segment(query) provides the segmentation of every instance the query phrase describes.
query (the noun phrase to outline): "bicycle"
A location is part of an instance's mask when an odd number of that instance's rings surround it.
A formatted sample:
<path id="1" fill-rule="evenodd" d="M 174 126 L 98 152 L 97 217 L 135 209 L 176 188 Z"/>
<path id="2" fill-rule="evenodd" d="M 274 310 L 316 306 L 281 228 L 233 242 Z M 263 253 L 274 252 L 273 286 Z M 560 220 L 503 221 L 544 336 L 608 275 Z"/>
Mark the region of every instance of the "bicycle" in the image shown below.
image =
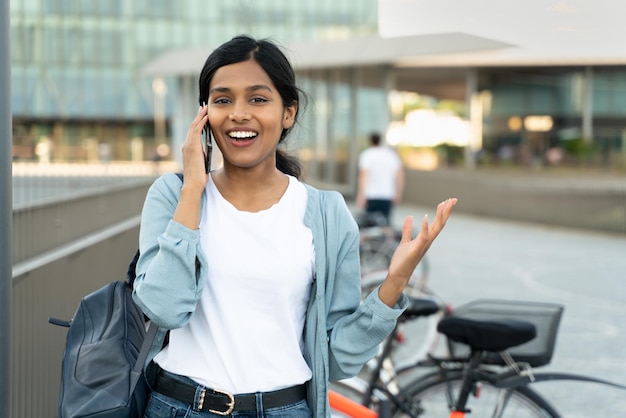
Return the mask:
<path id="1" fill-rule="evenodd" d="M 622 389 L 626 386 L 593 377 L 569 373 L 553 372 L 535 372 L 533 368 L 548 364 L 552 358 L 556 336 L 563 310 L 561 305 L 545 303 L 479 300 L 460 307 L 438 323 L 437 330 L 447 338 L 449 354 L 440 359 L 431 354 L 426 360 L 401 368 L 396 367 L 391 360 L 390 355 L 396 334 L 396 329 L 384 344 L 380 354 L 376 357 L 374 367 L 368 367 L 360 378 L 363 385 L 360 389 L 352 379 L 332 384 L 333 390 L 352 399 L 358 399 L 361 404 L 377 412 L 379 416 L 410 417 L 437 417 L 462 418 L 466 416 L 511 418 L 518 417 L 556 418 L 561 416 L 554 406 L 530 386 L 534 382 L 561 380 L 596 383 Z M 411 298 L 411 305 L 399 323 L 426 316 L 440 306 L 432 301 Z M 423 368 L 425 372 L 399 386 L 399 376 Z"/>

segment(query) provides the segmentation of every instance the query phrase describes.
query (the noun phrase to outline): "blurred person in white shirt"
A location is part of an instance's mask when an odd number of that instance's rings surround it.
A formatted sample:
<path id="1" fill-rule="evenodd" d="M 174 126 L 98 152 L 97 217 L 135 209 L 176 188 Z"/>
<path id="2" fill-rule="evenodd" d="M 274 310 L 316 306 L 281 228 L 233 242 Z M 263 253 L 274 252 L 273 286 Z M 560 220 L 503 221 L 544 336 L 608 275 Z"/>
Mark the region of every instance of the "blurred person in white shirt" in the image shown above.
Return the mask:
<path id="1" fill-rule="evenodd" d="M 381 135 L 373 132 L 370 136 L 371 146 L 362 152 L 359 157 L 359 168 L 358 187 L 356 201 L 357 206 L 364 209 L 368 215 L 379 213 L 387 224 L 390 224 L 393 205 L 398 204 L 401 200 L 405 182 L 404 168 L 400 159 L 395 151 L 381 143 Z"/>

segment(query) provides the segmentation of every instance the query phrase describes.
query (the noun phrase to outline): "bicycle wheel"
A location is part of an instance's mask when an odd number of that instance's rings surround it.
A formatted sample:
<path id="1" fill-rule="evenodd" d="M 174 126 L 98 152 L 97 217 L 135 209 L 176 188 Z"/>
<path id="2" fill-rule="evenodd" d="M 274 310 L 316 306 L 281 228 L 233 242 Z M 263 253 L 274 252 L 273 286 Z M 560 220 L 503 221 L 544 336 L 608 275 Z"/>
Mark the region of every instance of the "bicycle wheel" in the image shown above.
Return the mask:
<path id="1" fill-rule="evenodd" d="M 545 399 L 530 388 L 525 386 L 514 389 L 500 389 L 487 382 L 481 382 L 476 395 L 470 395 L 466 407 L 471 412 L 467 413 L 467 418 L 556 418 L 561 417 Z M 448 383 L 440 375 L 434 375 L 426 379 L 419 379 L 402 390 L 402 395 L 407 401 L 407 405 L 411 405 L 412 415 L 397 409 L 393 417 L 402 417 L 417 416 L 421 418 L 437 418 L 448 417 L 450 412 L 449 401 L 449 388 L 451 388 L 452 400 L 457 398 L 462 381 L 462 371 L 448 373 Z"/>
<path id="2" fill-rule="evenodd" d="M 361 268 L 362 272 L 367 273 L 374 271 L 388 269 L 395 247 L 396 243 L 383 236 L 378 236 L 376 237 L 370 237 L 362 241 L 359 248 L 361 263 Z"/>

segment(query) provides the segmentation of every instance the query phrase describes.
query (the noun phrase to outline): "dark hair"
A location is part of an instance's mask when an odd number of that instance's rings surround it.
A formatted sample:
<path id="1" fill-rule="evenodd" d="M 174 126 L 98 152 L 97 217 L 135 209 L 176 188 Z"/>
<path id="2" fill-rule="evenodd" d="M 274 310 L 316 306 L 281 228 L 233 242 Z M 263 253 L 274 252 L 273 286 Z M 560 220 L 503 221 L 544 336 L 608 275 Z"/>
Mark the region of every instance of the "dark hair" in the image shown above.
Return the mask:
<path id="1" fill-rule="evenodd" d="M 210 54 L 205 62 L 199 77 L 199 104 L 207 103 L 210 83 L 217 70 L 224 66 L 250 60 L 256 61 L 267 74 L 279 93 L 285 107 L 301 102 L 300 97 L 304 95 L 296 85 L 294 71 L 286 56 L 275 43 L 267 39 L 257 40 L 245 35 L 240 35 L 221 45 Z M 283 150 L 277 149 L 276 154 L 276 166 L 282 172 L 299 178 L 301 174 L 301 163 L 296 157 L 288 154 Z M 279 144 L 283 141 L 292 128 L 283 129 L 279 140 Z M 295 125 L 300 107 L 299 105 L 293 118 Z"/>
<path id="2" fill-rule="evenodd" d="M 375 132 L 370 134 L 370 141 L 372 145 L 377 146 L 379 145 L 381 141 L 381 137 L 379 133 Z"/>

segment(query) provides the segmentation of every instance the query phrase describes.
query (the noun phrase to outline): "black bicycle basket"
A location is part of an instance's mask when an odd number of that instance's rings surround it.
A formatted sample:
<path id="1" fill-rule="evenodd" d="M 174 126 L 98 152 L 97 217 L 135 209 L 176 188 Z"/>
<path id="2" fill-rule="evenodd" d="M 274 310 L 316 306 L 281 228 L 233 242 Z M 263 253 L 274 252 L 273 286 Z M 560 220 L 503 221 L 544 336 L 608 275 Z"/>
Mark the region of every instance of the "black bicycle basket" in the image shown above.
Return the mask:
<path id="1" fill-rule="evenodd" d="M 550 362 L 554 352 L 559 325 L 564 307 L 560 304 L 536 302 L 480 299 L 460 306 L 454 310 L 453 315 L 476 320 L 516 319 L 530 322 L 535 325 L 537 332 L 536 338 L 519 346 L 513 347 L 507 351 L 516 362 L 527 363 L 534 367 L 545 365 Z M 448 340 L 453 359 L 466 359 L 469 354 L 469 346 Z M 484 364 L 504 365 L 505 363 L 500 353 L 487 353 Z"/>

